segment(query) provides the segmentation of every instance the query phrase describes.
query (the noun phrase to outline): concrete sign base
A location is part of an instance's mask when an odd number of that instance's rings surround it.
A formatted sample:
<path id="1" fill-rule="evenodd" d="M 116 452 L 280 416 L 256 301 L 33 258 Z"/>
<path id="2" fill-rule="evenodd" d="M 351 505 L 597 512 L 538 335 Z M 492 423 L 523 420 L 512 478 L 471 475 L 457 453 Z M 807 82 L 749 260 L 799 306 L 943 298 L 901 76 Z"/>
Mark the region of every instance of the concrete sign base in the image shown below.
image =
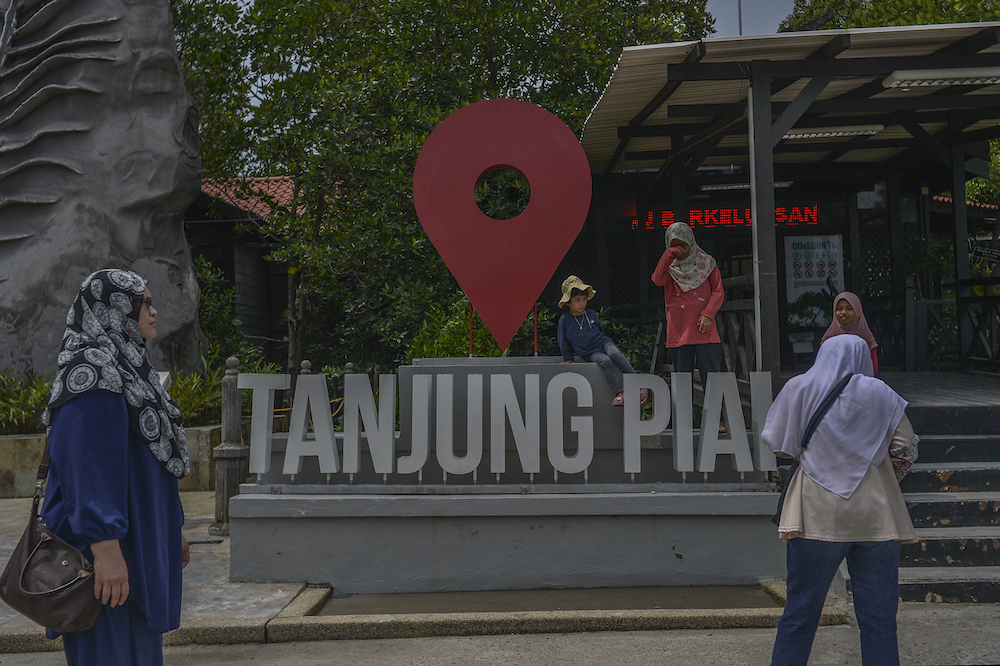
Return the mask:
<path id="1" fill-rule="evenodd" d="M 281 495 L 252 493 L 253 486 L 244 486 L 231 503 L 231 581 L 328 583 L 341 593 L 370 593 L 565 588 L 752 584 L 760 580 L 784 578 L 784 547 L 770 521 L 778 495 L 766 492 L 604 493 L 505 495 Z"/>

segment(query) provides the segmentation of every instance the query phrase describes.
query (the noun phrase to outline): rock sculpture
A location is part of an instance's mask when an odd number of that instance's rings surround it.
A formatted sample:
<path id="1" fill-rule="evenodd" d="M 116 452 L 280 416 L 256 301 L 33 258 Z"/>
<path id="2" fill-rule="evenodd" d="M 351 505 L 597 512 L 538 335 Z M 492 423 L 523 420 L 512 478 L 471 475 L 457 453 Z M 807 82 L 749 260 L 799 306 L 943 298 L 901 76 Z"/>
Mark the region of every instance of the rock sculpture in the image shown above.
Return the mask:
<path id="1" fill-rule="evenodd" d="M 177 59 L 169 0 L 0 0 L 0 366 L 48 372 L 53 369 L 69 303 L 85 276 L 104 266 L 127 267 L 149 278 L 161 319 L 157 340 L 149 349 L 155 366 L 180 369 L 197 358 L 199 331 L 196 321 L 198 290 L 193 265 L 183 230 L 182 214 L 200 188 L 200 163 L 197 153 L 197 110 L 184 85 Z"/>

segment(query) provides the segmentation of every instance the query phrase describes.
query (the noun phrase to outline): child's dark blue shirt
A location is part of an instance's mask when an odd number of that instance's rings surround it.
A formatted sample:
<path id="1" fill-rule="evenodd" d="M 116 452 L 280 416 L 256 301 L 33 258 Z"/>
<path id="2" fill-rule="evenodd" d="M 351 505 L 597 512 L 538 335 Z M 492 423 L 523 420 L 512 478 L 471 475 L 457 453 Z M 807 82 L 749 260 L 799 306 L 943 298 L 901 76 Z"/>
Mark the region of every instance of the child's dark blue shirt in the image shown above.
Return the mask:
<path id="1" fill-rule="evenodd" d="M 592 355 L 597 352 L 604 353 L 605 346 L 613 341 L 604 332 L 596 313 L 588 308 L 583 315 L 575 316 L 567 312 L 561 316 L 558 325 L 558 343 L 565 361 L 571 361 L 574 357 L 574 352 L 589 363 Z"/>

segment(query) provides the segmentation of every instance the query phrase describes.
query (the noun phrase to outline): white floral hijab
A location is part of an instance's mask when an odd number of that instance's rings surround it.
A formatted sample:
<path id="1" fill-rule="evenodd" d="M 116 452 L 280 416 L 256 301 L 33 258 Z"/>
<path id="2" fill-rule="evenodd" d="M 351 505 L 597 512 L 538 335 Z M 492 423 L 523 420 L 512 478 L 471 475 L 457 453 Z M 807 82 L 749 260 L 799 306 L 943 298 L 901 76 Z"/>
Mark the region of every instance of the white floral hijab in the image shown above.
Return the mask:
<path id="1" fill-rule="evenodd" d="M 134 272 L 116 269 L 102 269 L 85 279 L 67 315 L 67 324 L 58 358 L 58 371 L 53 383 L 43 422 L 50 427 L 55 409 L 82 393 L 100 389 L 122 394 L 125 398 L 131 427 L 147 444 L 154 456 L 167 471 L 180 479 L 190 472 L 188 447 L 180 410 L 160 384 L 157 372 L 149 363 L 138 318 L 147 281 Z"/>
<path id="2" fill-rule="evenodd" d="M 692 250 L 685 259 L 675 259 L 670 265 L 668 271 L 683 293 L 697 288 L 707 280 L 716 266 L 716 260 L 699 247 L 696 241 L 691 227 L 682 222 L 675 222 L 668 227 L 665 236 L 666 245 L 669 249 L 672 240 L 676 238 L 688 244 Z"/>

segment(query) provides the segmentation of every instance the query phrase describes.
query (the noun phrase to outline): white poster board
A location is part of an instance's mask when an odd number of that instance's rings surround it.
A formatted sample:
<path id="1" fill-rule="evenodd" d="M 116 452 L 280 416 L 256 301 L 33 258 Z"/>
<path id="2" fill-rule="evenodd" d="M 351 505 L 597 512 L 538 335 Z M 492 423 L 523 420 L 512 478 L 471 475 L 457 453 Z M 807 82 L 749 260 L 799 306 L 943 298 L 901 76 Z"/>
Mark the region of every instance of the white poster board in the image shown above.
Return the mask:
<path id="1" fill-rule="evenodd" d="M 806 327 L 827 327 L 832 321 L 832 297 L 844 290 L 843 235 L 826 235 L 822 236 L 790 236 L 785 238 L 785 274 L 789 324 Z M 834 290 L 830 294 L 830 282 Z"/>

